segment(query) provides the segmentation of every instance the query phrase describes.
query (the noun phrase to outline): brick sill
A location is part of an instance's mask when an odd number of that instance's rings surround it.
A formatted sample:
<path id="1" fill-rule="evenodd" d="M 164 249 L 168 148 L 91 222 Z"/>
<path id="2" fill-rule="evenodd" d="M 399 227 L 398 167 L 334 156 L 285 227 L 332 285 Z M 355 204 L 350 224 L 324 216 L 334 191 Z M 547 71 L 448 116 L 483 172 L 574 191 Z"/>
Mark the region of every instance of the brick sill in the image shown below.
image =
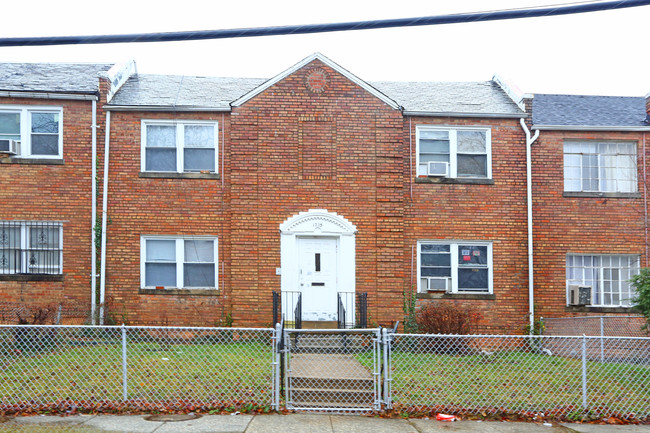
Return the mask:
<path id="1" fill-rule="evenodd" d="M 428 184 L 465 184 L 488 185 L 494 185 L 494 179 L 474 178 L 456 178 L 434 177 L 415 177 L 415 183 Z"/>
<path id="2" fill-rule="evenodd" d="M 433 292 L 429 293 L 418 293 L 416 296 L 417 299 L 448 299 L 471 300 L 496 300 L 496 295 L 492 294 L 481 294 L 459 293 L 452 293 L 452 294 L 444 292 Z"/>
<path id="3" fill-rule="evenodd" d="M 0 164 L 19 164 L 42 165 L 64 165 L 64 160 L 62 159 L 31 158 L 3 157 L 5 158 L 0 158 Z"/>
<path id="4" fill-rule="evenodd" d="M 195 296 L 215 296 L 219 295 L 219 290 L 215 289 L 159 289 L 139 288 L 138 294 L 145 295 L 172 295 Z"/>
<path id="5" fill-rule="evenodd" d="M 52 281 L 59 282 L 64 281 L 64 275 L 60 274 L 55 275 L 39 274 L 13 274 L 9 275 L 0 275 L 0 281 Z"/>
<path id="6" fill-rule="evenodd" d="M 565 306 L 565 312 L 584 313 L 623 313 L 627 314 L 640 312 L 634 307 L 599 307 L 577 306 Z"/>
<path id="7" fill-rule="evenodd" d="M 220 174 L 216 173 L 183 173 L 161 172 L 140 172 L 139 175 L 140 178 L 159 178 L 182 179 L 220 179 Z"/>
<path id="8" fill-rule="evenodd" d="M 641 198 L 641 193 L 611 193 L 601 192 L 603 193 L 595 192 L 563 192 L 563 197 L 568 198 Z"/>

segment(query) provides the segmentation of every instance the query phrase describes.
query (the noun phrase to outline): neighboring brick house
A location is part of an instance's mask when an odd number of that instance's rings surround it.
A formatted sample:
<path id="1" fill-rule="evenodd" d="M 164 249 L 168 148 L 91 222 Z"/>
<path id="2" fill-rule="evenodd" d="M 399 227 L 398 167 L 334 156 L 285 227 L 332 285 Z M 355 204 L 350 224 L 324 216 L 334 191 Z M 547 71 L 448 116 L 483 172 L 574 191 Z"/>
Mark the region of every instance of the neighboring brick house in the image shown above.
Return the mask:
<path id="1" fill-rule="evenodd" d="M 475 83 L 433 83 L 365 82 L 317 53 L 269 80 L 151 75 L 115 68 L 101 86 L 100 106 L 110 133 L 100 143 L 99 160 L 108 157 L 107 191 L 106 268 L 98 289 L 115 320 L 131 323 L 203 325 L 269 326 L 273 319 L 273 291 L 281 292 L 279 310 L 293 323 L 299 295 L 304 326 L 340 320 L 345 311 L 347 326 L 358 325 L 359 295 L 367 292 L 369 324 L 391 324 L 404 318 L 404 305 L 414 293 L 418 303 L 449 302 L 471 306 L 481 312 L 480 331 L 520 333 L 529 319 L 527 218 L 526 135 L 521 119 L 529 118 L 524 106 L 500 80 Z M 646 258 L 636 230 L 615 249 L 567 247 L 582 236 L 558 241 L 560 235 L 576 229 L 581 209 L 563 205 L 562 189 L 562 131 L 543 131 L 533 147 L 536 303 L 540 313 L 551 317 L 574 313 L 566 308 L 564 266 L 567 255 L 622 254 L 626 244 L 634 246 L 634 255 Z M 66 236 L 61 279 L 81 281 L 70 289 L 79 300 L 90 301 L 90 241 L 84 251 L 69 250 Z M 75 195 L 84 203 L 85 234 L 90 235 L 90 181 Z M 6 208 L 1 217 L 9 221 L 28 218 Z M 643 225 L 643 215 L 628 213 L 632 226 Z M 16 291 L 6 290 L 0 280 L 2 297 L 18 299 Z M 67 271 L 80 256 L 86 261 L 78 269 Z M 79 153 L 89 158 L 85 170 L 90 170 L 89 143 Z M 60 297 L 59 288 L 50 286 L 47 297 Z M 545 96 L 536 95 L 531 105 L 536 108 Z M 628 207 L 643 211 L 636 197 Z"/>
<path id="2" fill-rule="evenodd" d="M 537 316 L 555 317 L 591 313 L 629 313 L 632 293 L 628 280 L 640 267 L 648 267 L 647 176 L 646 162 L 650 156 L 646 141 L 650 125 L 646 122 L 648 98 L 537 94 L 532 101 L 532 128 L 542 131 L 533 148 L 534 245 Z M 571 288 L 576 291 L 579 286 L 588 287 L 589 300 L 571 299 Z"/>

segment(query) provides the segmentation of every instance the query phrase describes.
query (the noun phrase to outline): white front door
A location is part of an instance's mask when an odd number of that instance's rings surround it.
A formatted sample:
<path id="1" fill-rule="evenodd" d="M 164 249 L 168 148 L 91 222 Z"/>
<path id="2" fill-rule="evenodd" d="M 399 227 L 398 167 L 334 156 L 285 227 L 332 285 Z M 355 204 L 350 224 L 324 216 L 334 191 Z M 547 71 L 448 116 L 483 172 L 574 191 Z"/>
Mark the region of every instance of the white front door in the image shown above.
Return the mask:
<path id="1" fill-rule="evenodd" d="M 332 237 L 298 237 L 299 269 L 299 289 L 302 294 L 302 319 L 306 321 L 332 321 L 337 320 L 337 298 L 338 238 Z"/>

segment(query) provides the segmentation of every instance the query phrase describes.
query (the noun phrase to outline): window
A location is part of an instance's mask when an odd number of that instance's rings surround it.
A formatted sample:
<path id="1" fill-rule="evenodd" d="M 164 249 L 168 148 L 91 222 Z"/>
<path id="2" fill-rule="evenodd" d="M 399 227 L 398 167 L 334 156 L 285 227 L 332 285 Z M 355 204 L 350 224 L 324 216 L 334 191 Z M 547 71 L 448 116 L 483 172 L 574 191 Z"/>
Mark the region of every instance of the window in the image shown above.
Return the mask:
<path id="1" fill-rule="evenodd" d="M 207 122 L 143 121 L 142 130 L 142 171 L 159 172 L 208 172 L 215 173 L 217 166 L 217 144 L 218 128 L 216 122 Z"/>
<path id="2" fill-rule="evenodd" d="M 215 289 L 217 285 L 217 239 L 205 237 L 180 238 L 160 237 L 143 237 L 141 246 L 142 256 L 141 263 L 142 287 L 152 288 L 156 287 L 179 288 L 202 288 Z"/>
<path id="3" fill-rule="evenodd" d="M 0 106 L 0 140 L 12 140 L 16 146 L 16 156 L 28 158 L 62 158 L 62 136 L 62 108 L 20 107 Z"/>
<path id="4" fill-rule="evenodd" d="M 418 126 L 416 130 L 417 150 L 417 176 L 433 176 L 459 178 L 491 178 L 491 130 L 487 128 L 458 128 L 454 129 L 424 126 Z"/>
<path id="5" fill-rule="evenodd" d="M 62 274 L 62 223 L 54 222 L 0 221 L 0 275 L 17 274 Z"/>
<path id="6" fill-rule="evenodd" d="M 419 292 L 445 291 L 453 293 L 459 292 L 470 293 L 492 293 L 492 243 L 464 242 L 449 243 L 441 242 L 420 242 L 418 246 Z"/>
<path id="7" fill-rule="evenodd" d="M 640 259 L 639 255 L 567 255 L 566 264 L 567 292 L 572 285 L 588 286 L 592 288 L 591 295 L 591 305 L 615 307 L 632 305 L 631 299 L 634 295 L 634 290 L 628 281 L 632 276 L 639 273 Z"/>
<path id="8" fill-rule="evenodd" d="M 568 192 L 619 192 L 628 193 L 637 191 L 637 159 L 636 142 L 602 142 L 588 141 L 584 142 L 566 141 L 564 145 L 564 190 Z"/>

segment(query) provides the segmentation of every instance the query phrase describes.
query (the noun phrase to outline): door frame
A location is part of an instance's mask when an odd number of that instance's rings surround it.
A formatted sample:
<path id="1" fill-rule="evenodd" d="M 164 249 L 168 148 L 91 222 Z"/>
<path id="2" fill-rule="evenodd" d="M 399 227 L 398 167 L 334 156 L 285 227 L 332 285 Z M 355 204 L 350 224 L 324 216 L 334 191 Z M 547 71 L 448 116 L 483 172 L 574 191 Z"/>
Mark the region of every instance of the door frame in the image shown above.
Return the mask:
<path id="1" fill-rule="evenodd" d="M 329 212 L 325 209 L 311 209 L 306 212 L 301 212 L 285 220 L 280 226 L 281 266 L 280 270 L 281 280 L 281 291 L 299 291 L 299 282 L 298 237 L 325 237 L 338 239 L 337 259 L 338 263 L 336 284 L 338 292 L 350 292 L 355 293 L 356 271 L 356 256 L 355 243 L 356 227 L 345 218 L 335 213 Z M 293 311 L 294 306 L 282 306 L 282 311 Z"/>

